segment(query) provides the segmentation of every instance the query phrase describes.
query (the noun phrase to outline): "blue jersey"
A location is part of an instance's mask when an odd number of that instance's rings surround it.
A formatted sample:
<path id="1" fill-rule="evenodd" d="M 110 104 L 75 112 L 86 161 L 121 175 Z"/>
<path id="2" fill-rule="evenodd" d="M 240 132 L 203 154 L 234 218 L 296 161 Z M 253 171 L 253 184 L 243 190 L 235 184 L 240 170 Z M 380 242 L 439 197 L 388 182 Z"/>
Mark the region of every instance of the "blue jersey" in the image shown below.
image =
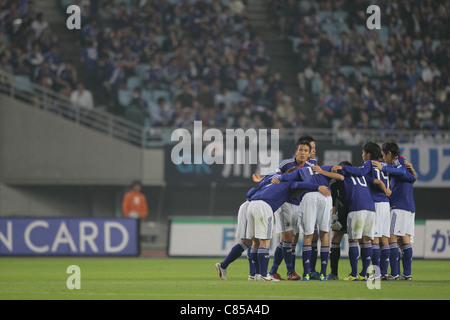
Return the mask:
<path id="1" fill-rule="evenodd" d="M 344 183 L 345 191 L 348 207 L 349 212 L 353 212 L 363 210 L 375 211 L 375 205 L 365 176 L 359 176 L 350 174 L 347 170 L 339 170 L 344 176 Z"/>
<path id="2" fill-rule="evenodd" d="M 281 182 L 278 184 L 270 183 L 265 185 L 260 189 L 249 199 L 250 201 L 259 200 L 265 201 L 266 203 L 270 205 L 273 211 L 274 212 L 279 209 L 282 205 L 290 199 L 292 194 L 297 190 L 302 189 L 318 190 L 319 185 L 309 182 L 295 181 L 294 180 L 290 181 Z"/>
<path id="3" fill-rule="evenodd" d="M 314 172 L 311 167 L 307 166 L 309 167 L 300 168 L 290 173 L 286 174 L 279 178 L 281 182 L 282 181 L 308 181 L 315 184 L 321 186 L 321 185 L 329 187 L 329 183 L 331 179 L 321 174 Z M 316 190 L 304 189 L 295 199 L 291 199 L 291 203 L 298 205 L 301 201 L 304 195 L 309 192 L 318 191 Z M 332 166 L 323 166 L 321 170 L 327 171 L 331 171 Z"/>
<path id="4" fill-rule="evenodd" d="M 380 180 L 385 184 L 386 188 L 390 187 L 388 174 L 381 172 L 376 168 L 372 166 L 371 160 L 369 160 L 364 162 L 363 166 L 359 167 L 343 166 L 343 172 L 352 175 L 360 177 L 365 176 L 367 182 L 369 182 L 369 186 L 373 201 L 376 202 L 389 202 L 389 199 L 379 186 L 373 183 L 374 179 Z M 384 166 L 389 165 L 384 161 L 379 162 Z"/>
<path id="5" fill-rule="evenodd" d="M 266 185 L 270 183 L 272 179 L 279 178 L 281 175 L 281 173 L 273 173 L 269 175 L 267 175 L 254 187 L 248 191 L 246 195 L 246 199 L 248 200 L 259 190 Z"/>
<path id="6" fill-rule="evenodd" d="M 382 172 L 389 173 L 391 178 L 390 180 L 392 193 L 390 197 L 390 203 L 391 209 L 400 209 L 412 212 L 415 212 L 415 204 L 414 199 L 413 184 L 416 180 L 414 176 L 408 168 L 407 170 L 405 163 L 405 159 L 401 156 L 395 160 L 392 166 L 385 166 L 382 168 Z"/>
<path id="7" fill-rule="evenodd" d="M 293 167 L 297 168 L 299 167 L 299 163 L 297 161 L 296 157 L 292 157 L 294 158 L 285 159 L 280 162 L 276 171 L 278 173 L 284 173 L 288 170 Z M 314 167 L 317 163 L 315 159 L 308 159 L 310 160 L 306 161 L 304 166 L 302 167 Z"/>

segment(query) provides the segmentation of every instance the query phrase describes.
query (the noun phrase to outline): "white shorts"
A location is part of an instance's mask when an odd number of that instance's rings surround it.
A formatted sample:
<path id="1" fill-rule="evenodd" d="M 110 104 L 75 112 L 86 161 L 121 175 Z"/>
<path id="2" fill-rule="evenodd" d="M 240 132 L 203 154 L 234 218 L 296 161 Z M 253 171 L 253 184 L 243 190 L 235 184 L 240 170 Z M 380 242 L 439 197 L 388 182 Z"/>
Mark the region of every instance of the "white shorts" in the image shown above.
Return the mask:
<path id="1" fill-rule="evenodd" d="M 251 237 L 249 237 L 247 233 L 248 219 L 248 212 L 247 208 L 250 202 L 246 200 L 239 208 L 238 215 L 238 219 L 237 217 L 238 223 L 236 233 L 236 238 L 243 239 L 251 239 Z"/>
<path id="2" fill-rule="evenodd" d="M 407 234 L 414 237 L 414 227 L 415 213 L 413 212 L 403 210 L 399 209 L 391 209 L 391 226 L 390 233 L 399 236 L 404 236 Z"/>
<path id="3" fill-rule="evenodd" d="M 247 208 L 248 214 L 248 222 L 247 235 L 253 238 L 266 240 L 267 239 L 272 239 L 273 225 L 273 212 L 271 207 L 265 202 L 261 200 L 254 200 L 256 201 L 251 201 Z"/>
<path id="4" fill-rule="evenodd" d="M 298 218 L 298 232 L 306 235 L 310 235 L 314 233 L 315 228 L 317 224 L 319 230 L 325 232 L 329 232 L 332 213 L 332 198 L 325 196 L 319 192 L 310 192 L 305 194 L 300 204 L 300 208 Z"/>
<path id="5" fill-rule="evenodd" d="M 390 210 L 390 206 L 389 202 L 375 202 L 375 206 L 374 227 L 374 237 L 382 237 L 380 236 L 390 237 L 390 225 L 391 219 Z"/>
<path id="6" fill-rule="evenodd" d="M 374 238 L 374 218 L 375 212 L 367 210 L 362 210 L 358 211 L 349 212 L 347 220 L 347 230 L 348 238 L 354 240 L 360 239 L 364 236 L 368 237 L 372 239 Z"/>
<path id="7" fill-rule="evenodd" d="M 296 205 L 286 202 L 280 207 L 280 209 L 275 212 L 275 232 L 279 234 L 280 233 L 289 231 L 294 230 L 293 218 L 295 213 L 295 209 Z"/>

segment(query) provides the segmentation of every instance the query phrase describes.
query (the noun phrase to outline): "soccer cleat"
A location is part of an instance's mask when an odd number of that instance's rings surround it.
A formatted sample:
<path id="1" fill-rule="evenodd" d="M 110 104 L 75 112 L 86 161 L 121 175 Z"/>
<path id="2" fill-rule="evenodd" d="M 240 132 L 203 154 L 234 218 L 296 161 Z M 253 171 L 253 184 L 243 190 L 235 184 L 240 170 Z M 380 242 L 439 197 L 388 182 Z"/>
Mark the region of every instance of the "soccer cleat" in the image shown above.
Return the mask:
<path id="1" fill-rule="evenodd" d="M 302 278 L 294 271 L 290 273 L 287 276 L 287 280 L 299 280 Z"/>
<path id="2" fill-rule="evenodd" d="M 400 275 L 398 280 L 404 280 L 411 281 L 412 279 L 412 275 L 404 275 L 402 274 Z"/>
<path id="3" fill-rule="evenodd" d="M 346 281 L 359 281 L 359 276 L 353 276 L 350 274 L 345 278 L 343 279 Z"/>
<path id="4" fill-rule="evenodd" d="M 257 275 L 256 280 L 259 281 L 281 281 L 277 279 L 272 276 L 273 275 L 268 274 L 267 276 Z"/>
<path id="5" fill-rule="evenodd" d="M 256 274 L 255 276 L 249 275 L 248 277 L 248 281 L 255 281 L 256 279 Z"/>
<path id="6" fill-rule="evenodd" d="M 273 273 L 275 274 L 271 274 L 272 277 L 278 280 L 282 281 L 283 280 L 287 280 L 283 278 L 277 273 Z"/>
<path id="7" fill-rule="evenodd" d="M 312 271 L 310 275 L 311 280 L 320 280 L 320 274 L 318 272 L 314 271 Z"/>
<path id="8" fill-rule="evenodd" d="M 319 280 L 322 281 L 327 281 L 328 280 L 327 277 L 326 277 L 322 274 L 320 274 L 320 276 Z"/>
<path id="9" fill-rule="evenodd" d="M 358 280 L 361 281 L 367 281 L 367 277 L 365 276 L 360 275 L 362 274 L 358 274 Z"/>
<path id="10" fill-rule="evenodd" d="M 390 275 L 386 275 L 383 279 L 384 280 L 391 281 L 396 280 L 400 280 L 400 279 L 399 275 L 395 276 L 393 276 L 389 274 Z"/>
<path id="11" fill-rule="evenodd" d="M 221 280 L 227 280 L 226 271 L 226 269 L 224 269 L 221 267 L 221 263 L 219 262 L 215 264 L 215 268 L 218 273 Z"/>
<path id="12" fill-rule="evenodd" d="M 308 274 L 304 275 L 300 281 L 310 281 L 311 279 L 310 280 L 310 276 L 311 275 Z"/>
<path id="13" fill-rule="evenodd" d="M 333 274 L 329 274 L 327 277 L 327 280 L 339 280 L 339 277 L 338 276 Z"/>
<path id="14" fill-rule="evenodd" d="M 373 281 L 377 280 L 382 279 L 382 276 L 380 275 L 372 275 L 366 278 L 368 279 L 365 280 L 369 281 Z"/>

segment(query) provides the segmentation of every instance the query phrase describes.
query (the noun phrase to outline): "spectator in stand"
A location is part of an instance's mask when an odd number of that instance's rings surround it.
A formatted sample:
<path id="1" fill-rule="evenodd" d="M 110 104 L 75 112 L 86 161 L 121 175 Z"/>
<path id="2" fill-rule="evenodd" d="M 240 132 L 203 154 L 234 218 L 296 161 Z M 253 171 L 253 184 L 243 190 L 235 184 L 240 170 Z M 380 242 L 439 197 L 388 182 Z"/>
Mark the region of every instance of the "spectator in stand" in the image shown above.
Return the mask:
<path id="1" fill-rule="evenodd" d="M 385 52 L 382 46 L 378 45 L 376 48 L 376 55 L 372 58 L 371 62 L 371 66 L 373 71 L 374 76 L 382 78 L 390 75 L 393 69 L 392 68 L 392 63 L 391 59 Z"/>
<path id="2" fill-rule="evenodd" d="M 161 97 L 157 99 L 157 105 L 152 110 L 152 116 L 153 126 L 156 127 L 168 127 L 172 125 L 173 123 L 173 113 L 174 113 L 172 109 L 167 103 L 166 99 L 165 99 Z"/>
<path id="3" fill-rule="evenodd" d="M 85 87 L 83 82 L 78 82 L 75 90 L 72 91 L 70 98 L 72 105 L 76 110 L 80 110 L 83 114 L 87 114 L 90 111 L 94 109 L 94 102 L 92 93 L 88 90 Z"/>

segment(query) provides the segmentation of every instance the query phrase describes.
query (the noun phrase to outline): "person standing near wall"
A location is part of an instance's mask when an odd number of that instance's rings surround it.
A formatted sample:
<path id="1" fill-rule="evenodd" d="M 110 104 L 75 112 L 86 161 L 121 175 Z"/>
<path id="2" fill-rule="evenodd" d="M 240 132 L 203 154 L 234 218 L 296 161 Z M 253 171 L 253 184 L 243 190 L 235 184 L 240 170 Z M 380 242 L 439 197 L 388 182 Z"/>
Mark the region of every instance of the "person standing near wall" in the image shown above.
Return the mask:
<path id="1" fill-rule="evenodd" d="M 122 202 L 122 212 L 124 217 L 131 218 L 137 218 L 144 219 L 148 216 L 148 212 L 147 201 L 145 195 L 141 191 L 142 185 L 140 181 L 134 181 L 131 186 L 131 190 L 128 191 L 124 196 Z"/>

